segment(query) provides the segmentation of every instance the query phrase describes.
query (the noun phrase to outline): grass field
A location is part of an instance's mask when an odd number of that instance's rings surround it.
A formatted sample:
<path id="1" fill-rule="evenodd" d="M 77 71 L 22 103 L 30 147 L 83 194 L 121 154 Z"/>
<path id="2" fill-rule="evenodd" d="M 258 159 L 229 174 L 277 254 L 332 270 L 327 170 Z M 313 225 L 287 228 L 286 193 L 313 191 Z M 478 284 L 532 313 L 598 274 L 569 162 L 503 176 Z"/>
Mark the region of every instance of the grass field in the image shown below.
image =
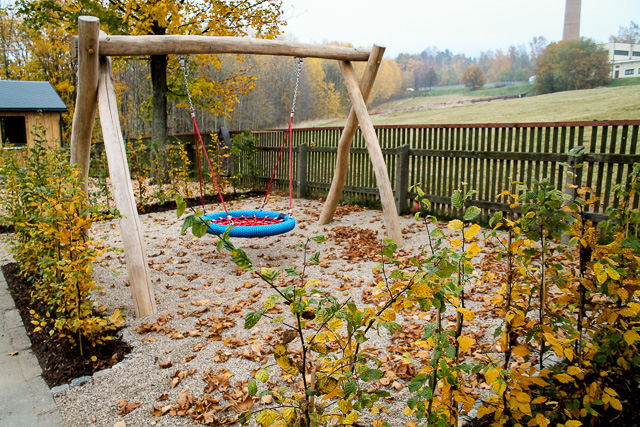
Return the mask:
<path id="1" fill-rule="evenodd" d="M 512 123 L 596 120 L 640 120 L 640 78 L 614 80 L 609 86 L 595 89 L 563 92 L 533 96 L 533 85 L 510 86 L 502 88 L 484 88 L 474 91 L 463 89 L 437 89 L 430 92 L 430 96 L 420 96 L 389 102 L 371 109 L 372 120 L 375 125 L 416 124 Z M 469 104 L 471 99 L 522 93 L 528 93 L 527 97 L 518 99 L 498 100 Z M 345 119 L 324 122 L 319 126 L 339 126 L 344 124 Z M 414 110 L 402 111 L 413 108 Z"/>

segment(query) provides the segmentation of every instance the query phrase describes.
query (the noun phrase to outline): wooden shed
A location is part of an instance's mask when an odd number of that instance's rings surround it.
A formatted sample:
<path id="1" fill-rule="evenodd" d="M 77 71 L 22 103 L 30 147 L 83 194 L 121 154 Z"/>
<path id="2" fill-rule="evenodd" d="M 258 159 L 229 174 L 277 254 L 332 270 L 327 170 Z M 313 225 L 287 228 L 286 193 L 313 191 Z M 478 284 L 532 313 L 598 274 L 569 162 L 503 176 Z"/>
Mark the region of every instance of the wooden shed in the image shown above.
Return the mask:
<path id="1" fill-rule="evenodd" d="M 46 138 L 49 146 L 60 147 L 63 143 L 61 114 L 67 111 L 67 107 L 49 82 L 39 81 L 18 81 L 0 80 L 0 147 L 24 147 L 33 145 L 33 137 L 31 133 L 34 126 L 40 122 L 46 129 Z"/>

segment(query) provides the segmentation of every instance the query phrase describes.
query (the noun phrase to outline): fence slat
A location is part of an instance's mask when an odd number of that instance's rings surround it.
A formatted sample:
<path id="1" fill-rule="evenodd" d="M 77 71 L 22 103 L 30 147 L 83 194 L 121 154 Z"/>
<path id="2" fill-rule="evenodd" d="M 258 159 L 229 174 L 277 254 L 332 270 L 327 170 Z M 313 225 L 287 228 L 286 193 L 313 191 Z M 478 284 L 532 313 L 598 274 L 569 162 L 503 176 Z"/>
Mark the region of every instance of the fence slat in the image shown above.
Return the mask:
<path id="1" fill-rule="evenodd" d="M 482 209 L 481 220 L 486 221 L 496 210 L 505 209 L 505 199 L 496 200 L 496 195 L 509 187 L 509 178 L 531 186 L 532 181 L 547 178 L 559 189 L 565 190 L 565 168 L 560 164 L 568 161 L 568 151 L 579 145 L 586 147 L 584 156 L 583 183 L 592 188 L 602 197 L 601 205 L 590 208 L 595 213 L 617 203 L 611 193 L 614 185 L 624 183 L 630 172 L 633 163 L 640 162 L 638 147 L 640 121 L 608 121 L 598 122 L 462 125 L 384 126 L 376 128 L 391 182 L 395 184 L 395 195 L 405 192 L 409 186 L 420 183 L 426 194 L 431 196 L 432 210 L 449 215 L 459 215 L 450 204 L 450 194 L 467 182 L 466 190 L 475 189 L 477 193 L 472 202 Z M 334 170 L 337 142 L 340 136 L 340 128 L 294 129 L 294 148 L 308 143 L 306 185 L 307 193 L 317 197 L 325 196 Z M 357 131 L 354 138 L 344 196 L 353 201 L 379 202 L 375 178 L 361 132 Z M 258 138 L 256 159 L 258 166 L 264 170 L 260 176 L 246 179 L 246 183 L 265 183 L 275 163 L 284 132 L 280 130 L 252 132 Z M 282 156 L 275 187 L 281 190 L 288 189 L 288 152 Z M 242 173 L 247 175 L 246 160 L 239 156 L 234 166 Z M 398 149 L 406 143 L 409 147 L 408 161 L 399 159 Z M 298 149 L 293 154 L 295 174 L 301 167 Z M 397 200 L 397 206 L 407 206 L 407 201 L 416 194 L 408 191 L 405 200 Z M 296 188 L 305 189 L 302 179 Z M 400 185 L 401 178 L 407 183 Z M 634 205 L 640 204 L 636 198 Z"/>

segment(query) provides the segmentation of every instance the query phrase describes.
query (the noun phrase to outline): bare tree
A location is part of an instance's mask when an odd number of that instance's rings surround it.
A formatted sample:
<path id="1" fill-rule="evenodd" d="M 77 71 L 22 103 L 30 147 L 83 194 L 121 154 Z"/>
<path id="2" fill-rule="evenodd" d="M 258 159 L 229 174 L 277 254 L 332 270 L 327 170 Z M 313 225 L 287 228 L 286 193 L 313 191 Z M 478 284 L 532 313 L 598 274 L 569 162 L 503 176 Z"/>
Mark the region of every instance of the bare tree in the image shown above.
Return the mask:
<path id="1" fill-rule="evenodd" d="M 611 35 L 609 38 L 610 42 L 636 44 L 640 42 L 640 25 L 631 20 L 629 27 L 620 26 L 618 36 Z"/>

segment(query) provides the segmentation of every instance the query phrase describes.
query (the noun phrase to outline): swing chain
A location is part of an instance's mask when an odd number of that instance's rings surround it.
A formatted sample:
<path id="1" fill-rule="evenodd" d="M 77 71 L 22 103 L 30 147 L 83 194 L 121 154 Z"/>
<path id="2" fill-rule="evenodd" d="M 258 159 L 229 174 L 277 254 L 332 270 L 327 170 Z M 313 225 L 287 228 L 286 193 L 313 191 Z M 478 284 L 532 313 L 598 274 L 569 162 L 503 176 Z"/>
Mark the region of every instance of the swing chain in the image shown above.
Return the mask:
<path id="1" fill-rule="evenodd" d="M 295 107 L 297 99 L 297 94 L 298 94 L 300 78 L 302 70 L 303 62 L 303 58 L 297 57 L 296 58 L 295 67 L 296 81 L 293 99 L 291 113 L 292 118 L 293 116 L 295 111 Z"/>
<path id="2" fill-rule="evenodd" d="M 190 91 L 188 81 L 189 72 L 186 64 L 186 60 L 185 56 L 181 55 L 179 61 L 182 71 L 184 83 L 186 89 L 188 100 L 191 116 L 195 118 L 195 111 L 193 105 Z"/>

